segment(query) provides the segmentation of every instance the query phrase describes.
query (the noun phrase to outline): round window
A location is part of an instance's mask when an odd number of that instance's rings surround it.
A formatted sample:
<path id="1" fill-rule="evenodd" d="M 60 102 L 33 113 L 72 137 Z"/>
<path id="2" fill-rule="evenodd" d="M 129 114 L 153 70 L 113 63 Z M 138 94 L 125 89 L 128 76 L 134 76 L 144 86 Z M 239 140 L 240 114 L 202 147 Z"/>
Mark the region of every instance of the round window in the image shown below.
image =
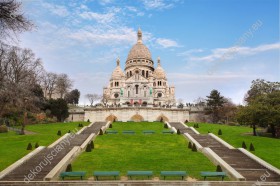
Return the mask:
<path id="1" fill-rule="evenodd" d="M 116 92 L 114 95 L 115 98 L 118 98 L 119 96 L 118 92 L 117 94 Z"/>
<path id="2" fill-rule="evenodd" d="M 162 93 L 158 93 L 158 97 L 162 97 Z"/>

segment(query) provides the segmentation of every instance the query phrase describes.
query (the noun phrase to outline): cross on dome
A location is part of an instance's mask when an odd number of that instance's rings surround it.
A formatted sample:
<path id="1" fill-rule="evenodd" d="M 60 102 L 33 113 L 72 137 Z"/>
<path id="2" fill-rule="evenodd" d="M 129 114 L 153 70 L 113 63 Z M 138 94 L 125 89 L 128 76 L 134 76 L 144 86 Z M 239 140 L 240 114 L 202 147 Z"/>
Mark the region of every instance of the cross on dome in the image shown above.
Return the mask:
<path id="1" fill-rule="evenodd" d="M 120 60 L 118 56 L 116 63 L 117 61 L 117 66 L 121 65 L 120 64 Z"/>
<path id="2" fill-rule="evenodd" d="M 160 57 L 157 58 L 158 66 L 160 66 Z"/>
<path id="3" fill-rule="evenodd" d="M 140 28 L 140 26 L 137 33 L 138 39 L 138 43 L 142 43 L 142 32 Z"/>

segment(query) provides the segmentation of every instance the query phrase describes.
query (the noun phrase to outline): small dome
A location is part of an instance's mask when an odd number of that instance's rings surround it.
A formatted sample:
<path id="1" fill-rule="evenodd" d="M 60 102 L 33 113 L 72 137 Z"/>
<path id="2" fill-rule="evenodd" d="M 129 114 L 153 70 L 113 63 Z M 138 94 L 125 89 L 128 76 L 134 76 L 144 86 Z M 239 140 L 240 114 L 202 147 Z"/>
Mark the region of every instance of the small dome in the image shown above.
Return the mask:
<path id="1" fill-rule="evenodd" d="M 137 35 L 138 39 L 136 44 L 133 46 L 128 55 L 127 60 L 128 61 L 134 59 L 139 59 L 137 58 L 146 59 L 152 60 L 151 54 L 148 48 L 143 44 L 142 39 L 142 32 L 139 27 Z"/>
<path id="2" fill-rule="evenodd" d="M 160 63 L 160 59 L 158 56 L 158 65 L 154 72 L 154 77 L 157 79 L 166 79 L 166 75 L 164 70 L 161 66 Z"/>
<path id="3" fill-rule="evenodd" d="M 122 79 L 124 76 L 125 78 L 125 76 L 120 66 L 120 61 L 121 60 L 117 59 L 117 66 L 114 70 L 112 74 L 111 79 Z"/>

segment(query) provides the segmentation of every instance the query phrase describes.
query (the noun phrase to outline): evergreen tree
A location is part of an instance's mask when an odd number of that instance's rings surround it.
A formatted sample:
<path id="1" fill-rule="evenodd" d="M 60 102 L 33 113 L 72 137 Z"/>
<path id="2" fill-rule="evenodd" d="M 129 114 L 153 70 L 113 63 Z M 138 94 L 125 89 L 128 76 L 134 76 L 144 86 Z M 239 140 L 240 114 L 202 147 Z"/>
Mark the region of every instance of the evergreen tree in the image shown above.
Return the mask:
<path id="1" fill-rule="evenodd" d="M 225 103 L 225 98 L 219 94 L 221 93 L 214 89 L 214 91 L 213 89 L 208 97 L 207 95 L 207 103 L 206 114 L 211 114 L 212 116 L 212 122 L 216 123 L 217 122 L 218 122 L 220 118 L 219 115 L 219 109 L 222 108 L 224 103 Z"/>

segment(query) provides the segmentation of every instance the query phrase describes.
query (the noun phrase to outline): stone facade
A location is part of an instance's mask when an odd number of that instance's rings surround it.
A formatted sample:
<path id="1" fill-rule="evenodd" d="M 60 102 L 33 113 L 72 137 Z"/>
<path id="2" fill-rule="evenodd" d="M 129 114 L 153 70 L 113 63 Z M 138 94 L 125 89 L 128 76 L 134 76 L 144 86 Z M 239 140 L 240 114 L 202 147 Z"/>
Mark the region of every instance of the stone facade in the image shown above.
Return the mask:
<path id="1" fill-rule="evenodd" d="M 189 109 L 167 109 L 161 108 L 137 107 L 139 108 L 133 107 L 126 107 L 122 108 L 92 108 L 85 109 L 85 116 L 84 120 L 87 121 L 88 119 L 92 122 L 99 121 L 109 121 L 111 120 L 127 122 L 128 121 L 148 121 L 150 122 L 163 120 L 164 121 L 174 122 L 183 121 L 189 120 L 190 116 L 189 115 Z"/>
<path id="2" fill-rule="evenodd" d="M 109 85 L 103 89 L 103 102 L 105 102 L 109 105 L 126 105 L 130 106 L 134 105 L 149 106 L 156 105 L 163 106 L 170 106 L 175 105 L 175 86 L 169 86 L 167 80 L 165 72 L 161 66 L 160 58 L 158 58 L 157 63 L 157 68 L 155 69 L 151 54 L 148 48 L 143 44 L 142 39 L 142 32 L 139 28 L 137 35 L 138 39 L 137 43 L 133 46 L 128 55 L 125 66 L 125 71 L 123 72 L 120 66 L 120 61 L 121 60 L 117 59 L 117 66 L 114 70 L 111 77 Z"/>

